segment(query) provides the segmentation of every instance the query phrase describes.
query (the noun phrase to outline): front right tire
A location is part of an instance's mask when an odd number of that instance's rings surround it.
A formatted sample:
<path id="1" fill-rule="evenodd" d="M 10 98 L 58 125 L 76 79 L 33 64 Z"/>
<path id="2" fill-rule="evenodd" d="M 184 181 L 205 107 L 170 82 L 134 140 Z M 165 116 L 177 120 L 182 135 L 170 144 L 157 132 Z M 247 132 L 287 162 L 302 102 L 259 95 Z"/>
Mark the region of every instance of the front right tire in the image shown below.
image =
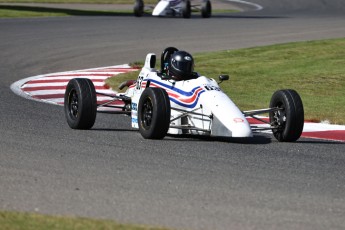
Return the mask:
<path id="1" fill-rule="evenodd" d="M 95 122 L 97 111 L 97 101 L 95 88 L 93 83 L 90 79 L 82 78 L 76 78 L 70 80 L 66 88 L 64 99 L 64 105 L 65 115 L 68 125 L 73 129 L 88 129 L 92 128 Z"/>

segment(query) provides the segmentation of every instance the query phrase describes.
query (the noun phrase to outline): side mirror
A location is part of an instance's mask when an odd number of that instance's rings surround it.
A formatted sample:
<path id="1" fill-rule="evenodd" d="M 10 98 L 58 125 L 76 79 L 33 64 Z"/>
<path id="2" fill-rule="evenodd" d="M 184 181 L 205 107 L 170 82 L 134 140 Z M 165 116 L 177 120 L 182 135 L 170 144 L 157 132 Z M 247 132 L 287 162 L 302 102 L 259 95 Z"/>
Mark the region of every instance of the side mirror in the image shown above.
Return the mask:
<path id="1" fill-rule="evenodd" d="M 223 81 L 229 80 L 229 75 L 221 75 L 219 76 L 219 80 L 218 84 L 219 84 Z"/>

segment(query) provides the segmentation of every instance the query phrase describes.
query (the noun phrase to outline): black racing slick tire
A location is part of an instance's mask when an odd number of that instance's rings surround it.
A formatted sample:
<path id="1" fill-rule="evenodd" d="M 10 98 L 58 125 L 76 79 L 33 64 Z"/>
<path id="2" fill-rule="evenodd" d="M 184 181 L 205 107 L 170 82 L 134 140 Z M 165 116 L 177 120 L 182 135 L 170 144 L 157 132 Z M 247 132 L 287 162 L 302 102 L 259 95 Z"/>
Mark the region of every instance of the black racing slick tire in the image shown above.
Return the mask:
<path id="1" fill-rule="evenodd" d="M 144 2 L 141 0 L 136 0 L 134 5 L 133 12 L 134 10 L 134 14 L 136 17 L 140 17 L 143 16 L 144 12 Z"/>
<path id="2" fill-rule="evenodd" d="M 165 137 L 168 131 L 170 124 L 170 116 L 171 112 L 169 96 L 165 90 L 161 88 L 146 88 L 142 94 L 139 101 L 138 114 L 139 131 L 145 139 L 161 139 Z"/>
<path id="3" fill-rule="evenodd" d="M 90 79 L 80 78 L 76 78 L 70 80 L 66 88 L 64 99 L 64 105 L 65 115 L 68 125 L 73 129 L 91 129 L 95 123 L 97 111 L 97 102 L 96 93 L 94 85 Z"/>
<path id="4" fill-rule="evenodd" d="M 208 0 L 203 0 L 201 8 L 201 16 L 204 18 L 210 18 L 211 16 L 212 7 L 211 6 L 211 2 Z"/>
<path id="5" fill-rule="evenodd" d="M 270 103 L 270 108 L 279 108 L 279 110 L 270 112 L 269 115 L 270 122 L 272 125 L 272 131 L 274 136 L 278 141 L 283 142 L 293 142 L 299 139 L 302 133 L 304 125 L 304 111 L 303 104 L 301 98 L 298 93 L 294 90 L 288 89 L 280 90 L 275 92 L 272 97 Z"/>
<path id="6" fill-rule="evenodd" d="M 191 16 L 191 4 L 189 0 L 183 0 L 183 4 L 181 8 L 182 12 L 183 19 L 184 18 L 190 18 Z"/>

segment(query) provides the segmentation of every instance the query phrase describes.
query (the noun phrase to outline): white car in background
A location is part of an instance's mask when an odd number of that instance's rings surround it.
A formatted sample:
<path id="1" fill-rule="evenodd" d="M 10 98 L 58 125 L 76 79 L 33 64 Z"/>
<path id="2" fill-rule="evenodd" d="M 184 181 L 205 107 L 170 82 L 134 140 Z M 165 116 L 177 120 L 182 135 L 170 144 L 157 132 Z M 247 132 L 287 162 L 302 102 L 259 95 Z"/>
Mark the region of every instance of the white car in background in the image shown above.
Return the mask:
<path id="1" fill-rule="evenodd" d="M 162 16 L 160 17 L 168 16 L 172 17 L 175 16 L 179 16 L 185 18 L 190 18 L 192 12 L 201 12 L 201 16 L 204 18 L 208 18 L 211 17 L 211 13 L 212 9 L 210 0 L 193 0 L 193 5 L 190 0 L 161 0 L 154 6 L 149 6 L 145 8 L 144 0 L 136 0 L 134 7 L 134 15 L 138 17 L 142 17 L 146 9 L 153 9 L 152 14 L 154 16 Z"/>

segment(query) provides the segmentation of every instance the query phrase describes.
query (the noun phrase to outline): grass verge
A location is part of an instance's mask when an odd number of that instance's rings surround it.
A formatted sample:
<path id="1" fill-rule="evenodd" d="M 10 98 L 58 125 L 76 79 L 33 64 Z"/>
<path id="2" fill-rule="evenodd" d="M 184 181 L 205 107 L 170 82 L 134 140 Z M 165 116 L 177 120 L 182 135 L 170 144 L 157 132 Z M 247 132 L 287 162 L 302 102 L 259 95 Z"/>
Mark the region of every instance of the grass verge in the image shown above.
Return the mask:
<path id="1" fill-rule="evenodd" d="M 59 3 L 72 4 L 76 3 L 89 4 L 134 4 L 135 0 L 0 0 L 0 3 Z M 153 4 L 157 2 L 156 0 L 145 0 L 145 4 Z"/>
<path id="2" fill-rule="evenodd" d="M 124 224 L 120 224 L 113 221 L 107 220 L 96 220 L 85 218 L 59 217 L 55 217 L 46 215 L 42 215 L 33 213 L 24 213 L 4 211 L 0 211 L 0 228 L 8 230 L 45 230 L 49 229 L 60 230 L 122 230 L 169 230 L 166 228 L 144 226 Z"/>
<path id="3" fill-rule="evenodd" d="M 271 96 L 275 90 L 289 88 L 297 90 L 301 96 L 303 101 L 305 112 L 305 119 L 315 121 L 329 121 L 334 124 L 345 124 L 345 39 L 333 39 L 331 40 L 313 41 L 292 43 L 235 50 L 227 50 L 219 52 L 205 53 L 195 54 L 195 70 L 201 74 L 212 78 L 216 78 L 221 74 L 230 74 L 230 80 L 221 84 L 223 91 L 230 96 L 240 109 L 245 110 L 264 108 L 268 107 Z M 137 72 L 121 75 L 107 80 L 107 84 L 116 89 L 118 84 L 122 81 L 128 79 L 136 79 Z"/>
<path id="4" fill-rule="evenodd" d="M 53 17 L 62 16 L 126 16 L 130 16 L 134 13 L 130 10 L 126 10 L 104 11 L 80 10 L 66 9 L 43 7 L 24 6 L 20 6 L 0 5 L 0 18 L 16 18 L 39 17 L 50 17 L 55 16 Z"/>

